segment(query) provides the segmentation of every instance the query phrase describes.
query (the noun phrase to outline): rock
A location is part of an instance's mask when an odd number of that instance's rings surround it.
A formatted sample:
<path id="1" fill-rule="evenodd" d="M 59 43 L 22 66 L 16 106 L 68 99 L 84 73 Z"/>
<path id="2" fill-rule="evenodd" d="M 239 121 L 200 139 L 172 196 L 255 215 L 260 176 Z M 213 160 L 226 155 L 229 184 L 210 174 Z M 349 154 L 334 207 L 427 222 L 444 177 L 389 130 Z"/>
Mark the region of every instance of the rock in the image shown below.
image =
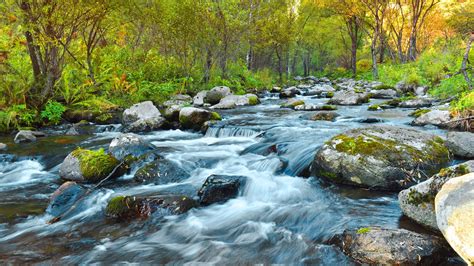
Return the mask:
<path id="1" fill-rule="evenodd" d="M 138 157 L 152 150 L 151 144 L 141 136 L 131 133 L 125 133 L 127 134 L 122 134 L 114 138 L 111 142 L 109 146 L 109 151 L 113 156 L 119 160 L 123 160 L 126 157 L 130 155 L 134 157 Z"/>
<path id="2" fill-rule="evenodd" d="M 301 94 L 299 90 L 295 87 L 294 86 L 292 87 L 286 88 L 281 91 L 279 95 L 280 98 L 290 98 L 294 97 L 299 94 Z"/>
<path id="3" fill-rule="evenodd" d="M 166 124 L 166 119 L 160 116 L 158 117 L 147 118 L 145 119 L 140 119 L 132 123 L 125 126 L 123 130 L 123 132 L 132 132 L 136 133 L 143 132 L 148 132 L 165 128 Z"/>
<path id="4" fill-rule="evenodd" d="M 6 151 L 8 148 L 6 144 L 2 143 L 0 143 L 0 151 Z"/>
<path id="5" fill-rule="evenodd" d="M 303 100 L 294 98 L 289 98 L 287 102 L 284 103 L 279 107 L 284 108 L 289 108 L 294 109 L 296 106 L 303 105 L 306 103 Z"/>
<path id="6" fill-rule="evenodd" d="M 161 117 L 159 110 L 155 107 L 151 101 L 147 101 L 132 105 L 129 109 L 126 109 L 123 113 L 123 118 L 122 116 L 123 124 L 130 124 L 139 120 L 152 118 Z"/>
<path id="7" fill-rule="evenodd" d="M 346 230 L 340 235 L 335 236 L 330 242 L 337 245 L 343 252 L 361 264 L 377 265 L 435 265 L 446 262 L 446 257 L 449 252 L 442 239 L 434 236 L 412 232 L 404 229 L 386 229 L 375 227 L 369 227 L 356 230 Z"/>
<path id="8" fill-rule="evenodd" d="M 179 120 L 179 114 L 181 110 L 183 107 L 179 105 L 173 105 L 165 109 L 164 114 L 163 116 L 169 121 L 174 122 L 178 122 Z"/>
<path id="9" fill-rule="evenodd" d="M 94 151 L 77 148 L 66 157 L 60 167 L 59 172 L 60 177 L 67 180 L 78 182 L 88 182 L 95 183 L 99 182 L 113 172 L 113 171 L 120 162 L 114 157 L 106 153 L 102 150 Z M 117 170 L 115 174 L 116 176 L 120 175 L 121 171 Z"/>
<path id="10" fill-rule="evenodd" d="M 70 127 L 65 133 L 65 135 L 71 136 L 75 136 L 80 135 L 79 131 L 78 131 L 74 125 Z"/>
<path id="11" fill-rule="evenodd" d="M 423 132 L 408 128 L 401 128 L 390 126 L 375 126 L 367 128 L 354 129 L 334 137 L 325 143 L 317 153 L 312 166 L 313 172 L 317 176 L 325 178 L 333 182 L 385 190 L 400 190 L 416 183 L 418 179 L 426 174 L 433 174 L 439 171 L 449 160 L 449 154 L 443 139 Z"/>
<path id="12" fill-rule="evenodd" d="M 404 81 L 400 81 L 395 85 L 395 89 L 400 91 L 404 93 L 404 94 L 409 93 L 414 93 L 417 86 L 416 84 L 410 84 Z"/>
<path id="13" fill-rule="evenodd" d="M 339 91 L 334 94 L 334 95 L 328 102 L 328 104 L 343 105 L 358 105 L 363 103 L 367 103 L 369 100 L 369 94 L 367 93 L 359 93 L 352 91 Z"/>
<path id="14" fill-rule="evenodd" d="M 207 91 L 199 91 L 193 98 L 193 105 L 198 106 L 203 106 L 205 102 L 204 101 L 207 94 Z"/>
<path id="15" fill-rule="evenodd" d="M 370 90 L 371 98 L 378 99 L 391 99 L 397 97 L 398 95 L 397 91 L 396 91 L 393 89 L 381 89 L 377 90 Z"/>
<path id="16" fill-rule="evenodd" d="M 430 125 L 434 125 L 440 127 L 446 127 L 451 118 L 450 116 L 450 112 L 449 111 L 437 110 L 433 110 L 421 115 L 415 119 L 412 123 L 414 125 L 419 126 Z"/>
<path id="17" fill-rule="evenodd" d="M 162 196 L 145 197 L 123 196 L 117 196 L 110 200 L 106 208 L 106 216 L 127 220 L 130 219 L 145 219 L 151 216 L 155 216 L 162 217 L 170 215 L 179 215 L 185 213 L 193 208 L 198 207 L 197 202 L 187 196 L 175 195 L 166 195 Z"/>
<path id="18" fill-rule="evenodd" d="M 317 84 L 319 85 L 315 85 L 309 88 L 307 92 L 306 92 L 303 94 L 309 96 L 316 95 L 328 97 L 332 97 L 333 96 L 335 91 L 336 91 L 333 87 L 327 84 Z"/>
<path id="19" fill-rule="evenodd" d="M 191 96 L 183 94 L 178 94 L 170 97 L 170 99 L 164 102 L 163 105 L 166 108 L 175 105 L 190 105 L 193 103 L 193 99 Z"/>
<path id="20" fill-rule="evenodd" d="M 45 212 L 55 217 L 65 214 L 85 193 L 86 189 L 76 183 L 77 182 L 68 181 L 61 185 L 52 195 L 50 199 L 50 202 Z"/>
<path id="21" fill-rule="evenodd" d="M 409 116 L 416 117 L 414 118 L 420 117 L 420 116 L 429 112 L 433 110 L 429 109 L 426 109 L 422 108 L 424 109 L 418 109 L 410 113 Z"/>
<path id="22" fill-rule="evenodd" d="M 216 175 L 212 175 L 208 177 L 198 193 L 200 205 L 206 206 L 214 203 L 218 203 L 226 201 L 229 199 L 237 197 L 241 188 L 245 186 L 246 180 L 247 178 L 244 176 L 236 176 Z"/>
<path id="23" fill-rule="evenodd" d="M 474 133 L 466 132 L 448 132 L 447 137 L 447 146 L 450 151 L 456 156 L 469 159 L 474 159 Z"/>
<path id="24" fill-rule="evenodd" d="M 177 164 L 172 161 L 162 158 L 158 158 L 158 159 L 144 166 L 137 171 L 134 176 L 134 180 L 138 182 L 146 183 L 163 184 L 179 182 L 186 179 L 190 177 L 190 174 L 184 170 Z"/>
<path id="25" fill-rule="evenodd" d="M 460 176 L 474 171 L 474 160 L 447 168 L 441 169 L 441 171 L 427 180 L 411 187 L 400 192 L 398 197 L 399 199 L 400 206 L 404 214 L 418 223 L 432 230 L 438 230 L 434 205 L 435 204 L 434 200 L 437 194 L 443 185 L 445 183 L 452 178 Z"/>
<path id="26" fill-rule="evenodd" d="M 453 178 L 446 182 L 438 193 L 435 198 L 435 208 L 437 224 L 443 235 L 451 246 L 465 261 L 469 265 L 474 264 L 474 177 L 474 172 L 460 177 Z"/>
<path id="27" fill-rule="evenodd" d="M 46 134 L 42 132 L 38 131 L 24 130 L 20 130 L 16 135 L 14 139 L 14 142 L 18 144 L 20 143 L 35 142 L 37 138 L 38 137 L 42 137 L 46 136 Z"/>
<path id="28" fill-rule="evenodd" d="M 367 118 L 363 118 L 357 121 L 360 123 L 366 123 L 370 124 L 375 123 L 381 123 L 385 121 L 382 119 L 377 118 L 373 117 L 365 117 Z"/>
<path id="29" fill-rule="evenodd" d="M 427 92 L 429 88 L 425 86 L 418 86 L 420 87 L 416 87 L 414 91 L 415 95 L 420 96 L 422 96 L 426 95 Z"/>
<path id="30" fill-rule="evenodd" d="M 316 105 L 308 104 L 304 104 L 302 105 L 298 105 L 294 107 L 295 110 L 300 111 L 330 111 L 337 110 L 337 107 L 332 105 Z"/>
<path id="31" fill-rule="evenodd" d="M 405 108 L 418 108 L 429 107 L 432 105 L 432 101 L 430 99 L 422 98 L 417 98 L 413 99 L 400 102 L 398 105 L 398 107 Z"/>
<path id="32" fill-rule="evenodd" d="M 270 92 L 273 93 L 280 93 L 282 90 L 282 88 L 277 86 L 276 86 L 272 87 L 272 88 Z"/>
<path id="33" fill-rule="evenodd" d="M 244 95 L 229 95 L 221 99 L 219 103 L 211 107 L 211 108 L 216 109 L 232 109 L 238 106 L 242 106 L 255 105 L 259 103 L 259 101 L 258 96 L 257 96 L 253 94 L 248 94 Z"/>
<path id="34" fill-rule="evenodd" d="M 326 111 L 321 111 L 316 113 L 310 117 L 310 120 L 316 121 L 319 120 L 331 121 L 335 121 L 339 114 L 335 113 L 336 112 Z"/>
<path id="35" fill-rule="evenodd" d="M 219 103 L 221 99 L 227 96 L 232 94 L 231 89 L 225 86 L 217 86 L 219 87 L 215 87 L 209 91 L 208 91 L 204 100 L 204 102 L 214 105 Z"/>
<path id="36" fill-rule="evenodd" d="M 212 113 L 206 110 L 193 107 L 185 107 L 183 108 L 182 108 L 179 114 L 179 121 L 181 125 L 184 129 L 189 129 L 196 130 L 198 131 L 202 129 L 204 124 L 212 118 Z"/>

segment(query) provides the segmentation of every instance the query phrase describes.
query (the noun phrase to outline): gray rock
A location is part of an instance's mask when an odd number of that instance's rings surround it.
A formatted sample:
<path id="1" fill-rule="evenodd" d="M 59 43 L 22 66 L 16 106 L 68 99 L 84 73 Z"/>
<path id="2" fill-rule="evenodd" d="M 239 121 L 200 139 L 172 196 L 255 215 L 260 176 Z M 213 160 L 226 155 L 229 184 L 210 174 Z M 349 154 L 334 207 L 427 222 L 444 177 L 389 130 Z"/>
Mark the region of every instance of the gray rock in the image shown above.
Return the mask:
<path id="1" fill-rule="evenodd" d="M 448 251 L 442 239 L 434 236 L 424 234 L 420 234 L 403 229 L 384 229 L 376 227 L 368 227 L 355 230 L 346 230 L 340 235 L 335 236 L 330 242 L 337 245 L 344 253 L 355 260 L 360 263 L 372 265 L 437 265 L 441 263 L 445 263 Z"/>
<path id="2" fill-rule="evenodd" d="M 438 227 L 447 241 L 451 246 L 464 260 L 469 265 L 474 265 L 474 177 L 474 172 L 460 177 L 453 178 L 446 182 L 436 196 L 435 203 L 436 218 Z"/>
<path id="3" fill-rule="evenodd" d="M 293 87 L 286 88 L 281 91 L 279 95 L 280 98 L 289 98 L 294 97 L 299 94 L 301 94 L 301 93 L 297 88 L 293 86 Z"/>
<path id="4" fill-rule="evenodd" d="M 433 110 L 421 115 L 415 119 L 412 123 L 414 125 L 419 126 L 430 125 L 434 125 L 440 127 L 446 127 L 448 122 L 451 120 L 450 113 L 449 111 L 439 110 Z"/>
<path id="5" fill-rule="evenodd" d="M 131 133 L 127 133 L 125 134 L 121 134 L 112 140 L 109 146 L 109 151 L 113 156 L 119 160 L 123 160 L 126 156 L 130 155 L 136 157 L 138 157 L 152 150 L 151 144 L 141 136 Z"/>
<path id="6" fill-rule="evenodd" d="M 425 86 L 418 86 L 420 87 L 416 87 L 414 91 L 415 95 L 420 96 L 422 96 L 426 95 L 427 92 L 429 88 Z"/>
<path id="7" fill-rule="evenodd" d="M 144 183 L 165 184 L 179 182 L 186 179 L 190 177 L 190 174 L 181 168 L 179 165 L 172 161 L 162 158 L 158 158 L 158 159 L 144 166 L 137 171 L 134 176 L 135 181 Z"/>
<path id="8" fill-rule="evenodd" d="M 343 105 L 359 105 L 363 103 L 367 103 L 369 100 L 369 94 L 367 93 L 359 93 L 352 91 L 339 91 L 334 94 L 334 95 L 328 102 L 328 104 Z"/>
<path id="9" fill-rule="evenodd" d="M 123 124 L 127 125 L 142 119 L 146 119 L 160 117 L 161 115 L 158 109 L 153 104 L 151 101 L 147 101 L 132 105 L 129 109 L 126 109 L 123 113 Z"/>
<path id="10" fill-rule="evenodd" d="M 294 109 L 298 111 L 326 111 L 337 110 L 337 108 L 336 106 L 328 105 L 323 105 L 305 104 L 299 104 L 295 106 Z"/>
<path id="11" fill-rule="evenodd" d="M 61 185 L 52 195 L 50 199 L 50 202 L 45 212 L 55 217 L 66 214 L 79 199 L 86 193 L 86 189 L 76 183 L 77 182 L 68 181 Z M 68 214 L 71 215 L 75 213 L 73 212 Z"/>
<path id="12" fill-rule="evenodd" d="M 193 105 L 198 106 L 203 106 L 205 102 L 204 101 L 207 94 L 207 91 L 200 91 L 194 96 L 193 101 Z"/>
<path id="13" fill-rule="evenodd" d="M 232 109 L 238 106 L 242 106 L 255 105 L 259 103 L 258 96 L 257 96 L 253 94 L 247 94 L 245 95 L 229 95 L 221 99 L 219 103 L 211 107 L 211 108 L 216 109 Z"/>
<path id="14" fill-rule="evenodd" d="M 146 119 L 140 119 L 132 123 L 125 126 L 123 130 L 123 132 L 132 132 L 136 133 L 143 132 L 148 132 L 157 130 L 162 129 L 165 127 L 166 123 L 166 119 L 160 116 L 156 116 L 158 117 L 144 118 Z"/>
<path id="15" fill-rule="evenodd" d="M 191 96 L 183 94 L 178 94 L 170 97 L 170 99 L 164 102 L 163 105 L 165 108 L 168 107 L 175 105 L 189 105 L 193 103 L 193 99 Z"/>
<path id="16" fill-rule="evenodd" d="M 20 130 L 16 135 L 14 139 L 14 142 L 18 144 L 19 143 L 35 142 L 37 139 L 37 137 L 42 137 L 46 136 L 46 134 L 42 132 L 38 131 L 24 130 Z"/>
<path id="17" fill-rule="evenodd" d="M 79 131 L 78 131 L 74 125 L 72 126 L 66 131 L 65 135 L 71 136 L 75 136 L 80 135 Z"/>
<path id="18" fill-rule="evenodd" d="M 290 98 L 284 103 L 279 107 L 284 108 L 289 108 L 294 109 L 298 106 L 303 105 L 305 105 L 305 103 L 302 99 L 298 98 Z"/>
<path id="19" fill-rule="evenodd" d="M 165 109 L 163 116 L 169 121 L 175 122 L 179 121 L 179 114 L 183 106 L 177 105 L 173 105 Z"/>
<path id="20" fill-rule="evenodd" d="M 398 197 L 399 199 L 400 206 L 404 214 L 418 223 L 432 230 L 438 230 L 434 205 L 434 199 L 441 188 L 446 182 L 452 178 L 460 176 L 474 171 L 474 160 L 447 168 L 442 169 L 439 173 L 433 176 L 427 180 L 411 187 L 400 192 Z"/>
<path id="21" fill-rule="evenodd" d="M 185 129 L 201 130 L 204 125 L 207 121 L 211 120 L 212 115 L 211 112 L 210 112 L 206 110 L 193 107 L 185 107 L 183 108 L 182 108 L 179 114 L 179 121 L 182 127 Z"/>
<path id="22" fill-rule="evenodd" d="M 424 98 L 418 98 L 414 99 L 408 100 L 398 103 L 398 107 L 405 108 L 418 108 L 429 107 L 432 105 L 432 101 L 430 99 Z"/>
<path id="23" fill-rule="evenodd" d="M 231 89 L 225 86 L 217 86 L 219 87 L 215 87 L 209 91 L 207 93 L 205 97 L 204 102 L 214 105 L 220 102 L 221 99 L 227 96 L 232 94 Z"/>
<path id="24" fill-rule="evenodd" d="M 331 121 L 335 121 L 339 114 L 336 113 L 331 111 L 321 111 L 314 114 L 310 117 L 310 120 L 316 121 L 319 120 Z"/>
<path id="25" fill-rule="evenodd" d="M 313 172 L 316 176 L 325 178 L 332 182 L 360 186 L 373 189 L 392 190 L 400 190 L 416 183 L 421 180 L 425 180 L 424 175 L 437 173 L 449 160 L 449 153 L 442 139 L 432 135 L 409 128 L 401 128 L 390 126 L 375 126 L 367 128 L 354 129 L 334 137 L 323 145 L 317 153 L 312 166 Z"/>
<path id="26" fill-rule="evenodd" d="M 470 159 L 474 159 L 474 133 L 466 132 L 448 132 L 447 137 L 447 146 L 450 151 L 456 156 Z"/>
<path id="27" fill-rule="evenodd" d="M 215 175 L 210 175 L 206 180 L 201 189 L 199 190 L 198 195 L 200 199 L 199 201 L 201 205 L 206 206 L 214 203 L 218 203 L 226 201 L 229 199 L 237 197 L 241 188 L 245 185 L 247 177 L 243 176 L 237 176 Z"/>
<path id="28" fill-rule="evenodd" d="M 6 144 L 2 143 L 0 143 L 0 151 L 6 151 L 8 148 Z"/>
<path id="29" fill-rule="evenodd" d="M 370 90 L 371 98 L 378 99 L 392 99 L 397 97 L 398 95 L 397 91 L 396 91 L 392 89 L 382 89 L 378 90 Z"/>
<path id="30" fill-rule="evenodd" d="M 414 93 L 417 86 L 416 84 L 409 84 L 404 81 L 400 81 L 395 85 L 395 89 L 400 91 L 404 93 Z"/>

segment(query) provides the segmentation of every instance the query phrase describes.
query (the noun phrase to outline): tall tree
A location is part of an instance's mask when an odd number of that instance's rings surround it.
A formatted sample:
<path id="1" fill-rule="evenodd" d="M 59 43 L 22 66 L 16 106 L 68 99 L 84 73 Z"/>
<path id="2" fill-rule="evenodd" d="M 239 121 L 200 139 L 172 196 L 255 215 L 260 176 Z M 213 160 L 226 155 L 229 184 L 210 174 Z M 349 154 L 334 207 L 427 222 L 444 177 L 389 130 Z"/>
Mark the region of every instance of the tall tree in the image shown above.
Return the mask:
<path id="1" fill-rule="evenodd" d="M 427 14 L 432 11 L 436 4 L 440 3 L 440 0 L 408 0 L 408 4 L 410 9 L 410 18 L 411 26 L 410 24 L 411 29 L 409 38 L 409 42 L 407 58 L 412 61 L 416 60 L 418 53 L 417 46 L 417 42 L 418 34 L 420 29 L 424 25 Z"/>

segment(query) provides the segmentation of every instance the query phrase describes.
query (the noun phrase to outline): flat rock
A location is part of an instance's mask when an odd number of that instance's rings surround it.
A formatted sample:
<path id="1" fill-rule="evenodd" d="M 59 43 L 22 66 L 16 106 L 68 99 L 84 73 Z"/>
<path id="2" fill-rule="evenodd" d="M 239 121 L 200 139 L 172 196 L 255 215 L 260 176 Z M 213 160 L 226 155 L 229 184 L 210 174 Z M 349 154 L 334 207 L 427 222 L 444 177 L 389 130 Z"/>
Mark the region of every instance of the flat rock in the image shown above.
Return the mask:
<path id="1" fill-rule="evenodd" d="M 422 115 L 421 115 L 415 119 L 412 123 L 414 125 L 421 126 L 428 125 L 432 125 L 440 127 L 446 127 L 448 122 L 451 120 L 450 112 L 449 111 L 441 110 L 432 110 Z"/>

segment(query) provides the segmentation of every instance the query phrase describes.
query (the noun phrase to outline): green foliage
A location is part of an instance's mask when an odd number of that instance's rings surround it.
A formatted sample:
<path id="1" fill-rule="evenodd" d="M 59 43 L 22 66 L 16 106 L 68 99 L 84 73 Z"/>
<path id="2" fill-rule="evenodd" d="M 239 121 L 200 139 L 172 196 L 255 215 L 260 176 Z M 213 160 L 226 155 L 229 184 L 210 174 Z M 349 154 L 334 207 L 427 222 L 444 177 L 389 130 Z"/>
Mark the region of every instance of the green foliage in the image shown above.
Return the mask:
<path id="1" fill-rule="evenodd" d="M 48 101 L 44 109 L 41 113 L 41 118 L 46 119 L 52 124 L 55 125 L 60 124 L 62 115 L 66 109 L 62 104 L 54 101 Z"/>
<path id="2" fill-rule="evenodd" d="M 451 106 L 454 111 L 462 112 L 465 111 L 474 112 L 474 91 L 469 91 L 464 93 L 463 93 L 460 98 L 456 101 L 452 102 Z"/>
<path id="3" fill-rule="evenodd" d="M 100 149 L 96 151 L 89 150 L 78 148 L 72 152 L 72 155 L 79 160 L 81 171 L 86 181 L 94 182 L 99 181 L 108 176 L 120 162 L 117 159 L 110 155 L 105 153 L 104 149 Z"/>
<path id="4" fill-rule="evenodd" d="M 465 91 L 468 87 L 466 82 L 463 76 L 461 75 L 457 75 L 441 80 L 441 82 L 428 92 L 432 95 L 439 98 L 444 99 L 458 95 Z"/>
<path id="5" fill-rule="evenodd" d="M 37 116 L 37 112 L 33 110 L 27 109 L 25 103 L 20 105 L 14 105 L 4 110 L 0 111 L 0 132 L 6 132 L 24 127 L 30 127 L 34 125 L 36 121 Z"/>
<path id="6" fill-rule="evenodd" d="M 364 228 L 359 228 L 356 233 L 359 234 L 365 234 L 370 232 L 371 230 L 371 228 L 370 227 L 366 227 Z"/>

